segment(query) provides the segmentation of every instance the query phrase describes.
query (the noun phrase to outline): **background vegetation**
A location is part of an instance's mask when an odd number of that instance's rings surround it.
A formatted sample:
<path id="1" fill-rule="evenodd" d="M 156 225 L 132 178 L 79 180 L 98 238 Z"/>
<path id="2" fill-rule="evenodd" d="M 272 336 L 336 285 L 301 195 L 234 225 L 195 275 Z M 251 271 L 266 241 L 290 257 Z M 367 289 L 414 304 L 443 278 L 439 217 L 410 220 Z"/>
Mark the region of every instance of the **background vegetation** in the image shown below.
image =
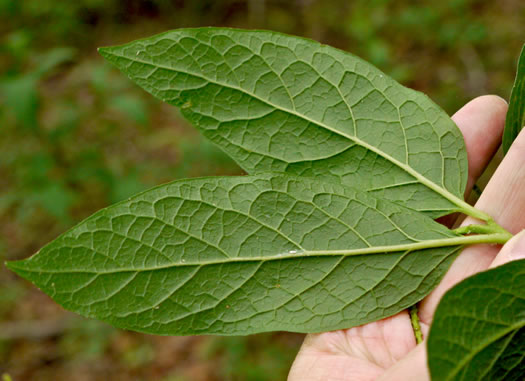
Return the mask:
<path id="1" fill-rule="evenodd" d="M 153 99 L 102 60 L 95 47 L 121 43 L 173 28 L 213 25 L 269 29 L 310 37 L 354 53 L 371 62 L 407 86 L 423 91 L 450 113 L 475 96 L 492 92 L 508 99 L 515 71 L 516 59 L 524 39 L 525 3 L 519 0 L 480 1 L 474 0 L 449 0 L 429 3 L 408 1 L 368 0 L 89 0 L 63 1 L 47 0 L 0 0 L 0 260 L 25 258 L 79 220 L 104 207 L 151 186 L 182 177 L 242 173 L 234 163 L 181 120 L 176 110 Z M 164 381 L 205 380 L 283 380 L 303 337 L 299 335 L 280 333 L 240 338 L 202 337 L 156 337 L 126 332 L 64 312 L 43 294 L 0 266 L 0 375 L 7 372 L 15 381 L 28 380 L 160 380 Z"/>

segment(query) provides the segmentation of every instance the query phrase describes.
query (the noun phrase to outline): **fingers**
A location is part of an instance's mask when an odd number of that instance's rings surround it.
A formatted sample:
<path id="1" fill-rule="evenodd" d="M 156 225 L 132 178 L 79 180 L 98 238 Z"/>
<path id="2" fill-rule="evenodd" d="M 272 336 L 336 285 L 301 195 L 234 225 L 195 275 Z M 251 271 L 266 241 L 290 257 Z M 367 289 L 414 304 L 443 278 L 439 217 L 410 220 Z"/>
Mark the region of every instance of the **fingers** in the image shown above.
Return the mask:
<path id="1" fill-rule="evenodd" d="M 495 221 L 515 235 L 525 227 L 525 217 L 524 213 L 525 203 L 525 130 L 523 130 L 516 139 L 500 165 L 495 172 L 477 203 L 476 208 L 482 210 L 493 217 Z M 471 219 L 465 223 L 474 223 Z"/>
<path id="2" fill-rule="evenodd" d="M 389 368 L 405 356 L 415 345 L 415 340 L 410 320 L 405 310 L 395 315 L 379 321 L 348 329 L 307 335 L 305 340 L 292 366 L 289 376 L 288 381 L 306 381 L 349 380 L 370 381 L 375 380 Z"/>
<path id="3" fill-rule="evenodd" d="M 462 132 L 467 150 L 468 162 L 468 178 L 465 196 L 469 195 L 473 186 L 488 164 L 499 147 L 504 126 L 506 113 L 508 107 L 505 100 L 495 95 L 487 95 L 476 98 L 467 104 L 451 117 Z"/>
<path id="4" fill-rule="evenodd" d="M 467 183 L 464 195 L 467 198 L 478 178 L 479 178 L 499 147 L 504 126 L 507 105 L 506 101 L 499 97 L 494 95 L 487 95 L 476 98 L 468 103 L 453 115 L 452 118 L 462 132 L 464 138 L 467 151 L 468 163 L 468 174 Z M 439 218 L 439 222 L 449 227 L 453 226 L 458 217 L 458 213 Z"/>
<path id="5" fill-rule="evenodd" d="M 525 230 L 523 230 L 506 243 L 497 255 L 489 267 L 492 268 L 505 264 L 514 260 L 525 259 Z"/>
<path id="6" fill-rule="evenodd" d="M 509 151 L 491 179 L 477 203 L 475 207 L 492 216 L 496 222 L 514 234 L 525 228 L 525 130 L 523 130 L 517 138 Z M 458 282 L 475 273 L 485 270 L 491 265 L 500 249 L 498 245 L 478 245 L 465 248 L 454 262 L 442 281 L 438 286 L 422 303 L 420 307 L 420 319 L 426 324 L 430 324 L 434 312 L 441 297 L 447 290 Z M 476 223 L 474 219 L 467 218 L 462 225 Z"/>

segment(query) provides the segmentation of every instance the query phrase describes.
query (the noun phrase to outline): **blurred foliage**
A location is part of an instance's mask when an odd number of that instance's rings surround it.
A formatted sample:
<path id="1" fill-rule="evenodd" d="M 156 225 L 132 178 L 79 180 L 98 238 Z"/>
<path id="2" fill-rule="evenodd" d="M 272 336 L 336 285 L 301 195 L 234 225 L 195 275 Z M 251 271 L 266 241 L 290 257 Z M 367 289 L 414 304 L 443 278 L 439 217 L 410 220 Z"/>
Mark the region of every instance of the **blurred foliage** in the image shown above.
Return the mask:
<path id="1" fill-rule="evenodd" d="M 241 174 L 235 164 L 179 117 L 178 111 L 151 98 L 110 67 L 96 54 L 96 47 L 121 43 L 173 28 L 212 25 L 270 29 L 313 38 L 351 52 L 371 62 L 407 86 L 425 92 L 450 113 L 475 96 L 492 93 L 508 98 L 525 25 L 525 2 L 518 0 L 445 0 L 441 2 L 425 2 L 374 0 L 87 0 L 68 1 L 44 0 L 0 0 L 0 215 L 0 260 L 26 257 L 78 221 L 102 207 L 125 198 L 148 187 L 182 177 Z M 200 337 L 154 337 L 116 330 L 102 323 L 70 316 L 40 293 L 1 267 L 0 272 L 0 373 L 16 380 L 160 380 L 164 381 L 207 380 L 283 380 L 301 341 L 301 336 L 279 333 L 242 338 Z M 30 330 L 17 332 L 18 324 L 34 322 Z"/>

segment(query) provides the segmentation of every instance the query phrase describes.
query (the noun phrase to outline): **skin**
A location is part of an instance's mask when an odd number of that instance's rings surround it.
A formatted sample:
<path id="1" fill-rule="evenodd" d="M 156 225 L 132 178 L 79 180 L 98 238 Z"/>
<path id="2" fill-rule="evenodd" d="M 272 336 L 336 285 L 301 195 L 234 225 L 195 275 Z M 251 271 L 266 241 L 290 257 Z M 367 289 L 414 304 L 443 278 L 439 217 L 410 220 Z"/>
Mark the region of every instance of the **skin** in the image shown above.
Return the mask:
<path id="1" fill-rule="evenodd" d="M 307 335 L 291 369 L 288 381 L 328 381 L 415 380 L 422 381 L 430 379 L 426 361 L 426 342 L 416 345 L 408 311 L 403 311 L 391 317 L 372 323 L 350 329 Z M 475 207 L 491 215 L 496 222 L 515 235 L 525 228 L 525 192 L 519 190 L 525 189 L 525 128 L 515 141 L 483 192 Z M 466 194 L 468 195 L 476 181 L 486 167 L 500 145 L 507 108 L 506 101 L 496 96 L 482 96 L 468 103 L 452 117 L 462 132 L 466 143 L 469 163 L 469 175 Z M 511 239 L 503 248 L 498 245 L 476 245 L 468 247 L 459 255 L 437 288 L 419 304 L 419 316 L 424 337 L 428 334 L 433 315 L 441 298 L 448 289 L 466 277 L 520 257 L 515 255 L 518 240 L 525 247 L 525 233 Z M 466 225 L 479 222 L 468 217 L 461 225 Z M 449 217 L 443 222 L 450 226 L 454 221 Z"/>

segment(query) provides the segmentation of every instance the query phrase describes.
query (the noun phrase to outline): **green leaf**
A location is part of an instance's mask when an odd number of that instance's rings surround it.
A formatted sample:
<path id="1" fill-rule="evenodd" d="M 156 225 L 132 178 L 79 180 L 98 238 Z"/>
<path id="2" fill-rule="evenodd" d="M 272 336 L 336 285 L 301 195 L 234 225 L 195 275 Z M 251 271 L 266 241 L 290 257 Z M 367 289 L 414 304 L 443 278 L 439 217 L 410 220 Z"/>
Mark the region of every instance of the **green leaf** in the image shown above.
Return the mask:
<path id="1" fill-rule="evenodd" d="M 65 308 L 86 316 L 107 321 L 118 327 L 156 334 L 246 334 L 277 330 L 315 332 L 345 328 L 377 320 L 395 314 L 422 299 L 438 283 L 463 244 L 479 240 L 479 236 L 461 237 L 422 214 L 349 187 L 281 174 L 262 174 L 258 176 L 208 178 L 177 181 L 157 187 L 98 212 L 42 249 L 30 259 L 9 263 L 8 267 L 35 284 Z"/>
<path id="2" fill-rule="evenodd" d="M 164 101 L 181 108 L 183 115 L 207 137 L 217 144 L 251 174 L 267 171 L 285 172 L 325 180 L 335 179 L 405 205 L 434 217 L 470 207 L 462 201 L 467 177 L 467 159 L 462 135 L 450 118 L 425 95 L 402 86 L 368 63 L 346 52 L 305 39 L 272 32 L 213 28 L 176 30 L 120 46 L 100 49 L 101 54 L 147 91 Z"/>
<path id="3" fill-rule="evenodd" d="M 446 293 L 437 308 L 428 339 L 429 365 L 432 379 L 441 381 L 454 380 L 466 380 L 470 381 L 483 380 L 522 380 L 525 373 L 525 259 L 508 263 L 502 266 L 476 275 L 465 280 Z"/>
<path id="4" fill-rule="evenodd" d="M 502 145 L 505 154 L 509 150 L 512 143 L 525 125 L 525 46 L 524 44 L 518 62 L 518 66 L 515 80 L 510 99 L 509 106 L 506 118 L 504 131 L 502 141 Z"/>

